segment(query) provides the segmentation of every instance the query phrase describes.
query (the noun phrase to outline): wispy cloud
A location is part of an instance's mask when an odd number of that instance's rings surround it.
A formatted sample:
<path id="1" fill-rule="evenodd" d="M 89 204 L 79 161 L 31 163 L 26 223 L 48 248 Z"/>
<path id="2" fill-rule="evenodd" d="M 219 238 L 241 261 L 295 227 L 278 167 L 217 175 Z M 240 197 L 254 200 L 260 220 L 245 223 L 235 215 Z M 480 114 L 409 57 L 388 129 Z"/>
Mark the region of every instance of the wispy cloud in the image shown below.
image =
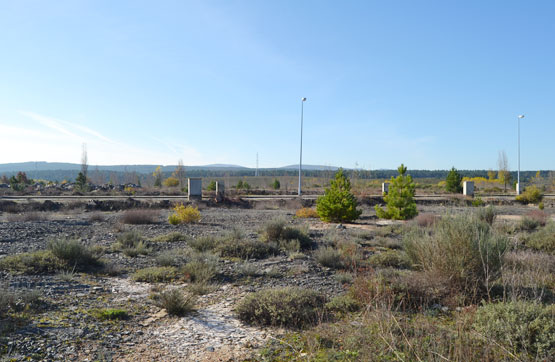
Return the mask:
<path id="1" fill-rule="evenodd" d="M 27 111 L 20 111 L 20 115 L 21 114 L 40 123 L 45 126 L 58 131 L 64 134 L 84 141 L 84 138 L 76 133 L 69 129 L 73 128 L 80 131 L 104 141 L 116 144 L 118 143 L 94 130 L 82 125 L 54 118 Z"/>

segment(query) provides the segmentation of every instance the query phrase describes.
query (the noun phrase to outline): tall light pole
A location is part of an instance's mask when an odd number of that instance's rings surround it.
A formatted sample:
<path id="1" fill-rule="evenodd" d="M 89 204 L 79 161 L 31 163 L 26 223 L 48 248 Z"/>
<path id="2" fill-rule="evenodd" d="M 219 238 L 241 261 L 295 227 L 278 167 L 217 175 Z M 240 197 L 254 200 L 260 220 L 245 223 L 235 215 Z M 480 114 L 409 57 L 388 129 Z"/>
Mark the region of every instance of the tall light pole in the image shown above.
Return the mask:
<path id="1" fill-rule="evenodd" d="M 302 146 L 303 126 L 303 119 L 304 103 L 307 99 L 306 97 L 302 97 L 301 100 L 301 127 L 300 148 L 300 153 L 299 170 L 298 191 L 298 196 L 300 197 L 302 192 L 301 189 L 301 182 L 302 162 Z"/>
<path id="2" fill-rule="evenodd" d="M 517 187 L 516 192 L 518 196 L 520 193 L 521 188 L 520 181 L 520 120 L 526 116 L 523 115 L 518 115 L 518 163 L 517 182 Z"/>

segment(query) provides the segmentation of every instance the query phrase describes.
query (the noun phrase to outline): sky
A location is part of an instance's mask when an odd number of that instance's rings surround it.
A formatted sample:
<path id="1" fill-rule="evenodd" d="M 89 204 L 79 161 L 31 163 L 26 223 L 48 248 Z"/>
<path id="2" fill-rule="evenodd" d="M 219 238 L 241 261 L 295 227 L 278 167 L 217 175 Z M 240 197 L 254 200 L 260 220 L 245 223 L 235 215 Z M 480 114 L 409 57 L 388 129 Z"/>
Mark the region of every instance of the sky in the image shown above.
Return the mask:
<path id="1" fill-rule="evenodd" d="M 185 165 L 232 164 L 255 167 L 257 152 L 261 169 L 299 163 L 301 97 L 308 98 L 303 107 L 303 164 L 372 169 L 392 169 L 403 163 L 411 169 L 496 169 L 499 151 L 506 151 L 511 170 L 517 169 L 518 117 L 521 113 L 521 170 L 555 170 L 555 1 L 469 0 L 324 1 L 320 0 L 240 1 L 216 1 L 0 0 L 0 163 L 39 161 L 80 163 L 83 143 L 91 165 L 138 164 L 176 165 L 180 158 Z"/>

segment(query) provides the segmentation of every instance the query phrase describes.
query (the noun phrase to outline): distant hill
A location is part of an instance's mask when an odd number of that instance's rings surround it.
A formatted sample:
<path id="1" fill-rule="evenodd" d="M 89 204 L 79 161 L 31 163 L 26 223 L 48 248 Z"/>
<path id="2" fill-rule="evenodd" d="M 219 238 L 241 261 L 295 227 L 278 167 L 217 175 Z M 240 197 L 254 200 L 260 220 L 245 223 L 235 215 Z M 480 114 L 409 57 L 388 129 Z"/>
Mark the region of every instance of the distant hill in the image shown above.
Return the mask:
<path id="1" fill-rule="evenodd" d="M 303 163 L 302 168 L 303 170 L 322 171 L 335 171 L 339 169 L 339 167 L 333 166 L 313 165 L 304 165 Z M 298 170 L 299 166 L 298 164 L 294 165 L 292 165 L 284 166 L 277 169 L 290 170 Z"/>

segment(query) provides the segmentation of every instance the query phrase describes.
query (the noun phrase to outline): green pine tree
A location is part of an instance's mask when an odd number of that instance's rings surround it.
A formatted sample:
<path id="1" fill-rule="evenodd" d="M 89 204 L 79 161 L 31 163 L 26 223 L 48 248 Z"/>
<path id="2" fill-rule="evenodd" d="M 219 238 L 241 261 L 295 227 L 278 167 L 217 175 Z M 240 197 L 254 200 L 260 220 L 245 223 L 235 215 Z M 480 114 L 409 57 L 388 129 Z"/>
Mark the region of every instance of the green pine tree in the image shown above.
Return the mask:
<path id="1" fill-rule="evenodd" d="M 335 179 L 331 181 L 331 186 L 325 190 L 325 194 L 317 199 L 317 213 L 323 221 L 330 222 L 347 222 L 356 220 L 361 215 L 362 211 L 356 209 L 357 205 L 357 201 L 355 197 L 351 192 L 351 185 L 349 180 L 345 175 L 341 168 L 335 175 Z"/>
<path id="2" fill-rule="evenodd" d="M 405 175 L 407 168 L 402 164 L 398 169 L 399 175 L 395 178 L 392 177 L 390 182 L 389 193 L 383 198 L 387 205 L 387 209 L 383 210 L 379 205 L 375 206 L 376 213 L 379 218 L 399 220 L 403 220 L 410 219 L 417 215 L 418 213 L 414 200 L 415 190 L 415 185 L 410 175 Z"/>
<path id="3" fill-rule="evenodd" d="M 461 193 L 462 191 L 462 187 L 461 183 L 462 181 L 462 177 L 454 167 L 452 167 L 452 168 L 449 172 L 446 178 L 446 190 L 447 192 L 456 193 Z"/>
<path id="4" fill-rule="evenodd" d="M 83 192 L 87 192 L 88 190 L 88 184 L 86 176 L 81 172 L 79 172 L 78 177 L 77 175 L 76 182 L 77 190 Z"/>
<path id="5" fill-rule="evenodd" d="M 275 179 L 274 180 L 272 184 L 272 188 L 276 190 L 279 190 L 281 186 L 280 183 L 280 182 L 277 178 Z"/>

